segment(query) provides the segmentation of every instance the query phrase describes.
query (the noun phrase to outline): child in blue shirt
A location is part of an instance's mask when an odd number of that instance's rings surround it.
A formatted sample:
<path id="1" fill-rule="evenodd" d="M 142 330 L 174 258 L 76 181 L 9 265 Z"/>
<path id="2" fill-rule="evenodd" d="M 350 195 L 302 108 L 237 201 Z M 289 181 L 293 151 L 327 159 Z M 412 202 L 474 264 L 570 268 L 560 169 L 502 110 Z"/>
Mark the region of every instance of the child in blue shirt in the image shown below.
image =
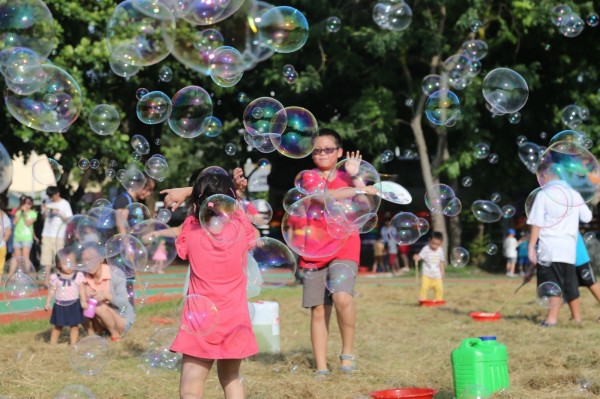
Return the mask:
<path id="1" fill-rule="evenodd" d="M 590 258 L 581 233 L 579 233 L 576 246 L 576 263 L 575 263 L 579 287 L 587 287 L 600 304 L 600 285 L 597 281 L 590 263 Z M 596 321 L 600 323 L 600 317 Z"/>

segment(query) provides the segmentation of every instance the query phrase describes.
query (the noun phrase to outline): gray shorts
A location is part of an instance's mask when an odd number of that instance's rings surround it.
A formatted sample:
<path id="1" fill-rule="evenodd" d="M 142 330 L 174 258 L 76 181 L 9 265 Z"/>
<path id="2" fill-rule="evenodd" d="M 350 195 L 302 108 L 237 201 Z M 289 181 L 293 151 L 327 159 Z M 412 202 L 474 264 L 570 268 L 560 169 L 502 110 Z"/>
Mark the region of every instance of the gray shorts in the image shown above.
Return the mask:
<path id="1" fill-rule="evenodd" d="M 505 258 L 507 262 L 508 263 L 516 263 L 517 258 L 515 257 L 507 257 Z"/>
<path id="2" fill-rule="evenodd" d="M 354 296 L 354 289 L 358 268 L 357 263 L 349 260 L 334 260 L 328 266 L 318 270 L 307 272 L 305 268 L 305 277 L 303 283 L 303 294 L 302 307 L 309 308 L 320 305 L 333 305 L 332 294 L 343 292 Z"/>
<path id="3" fill-rule="evenodd" d="M 13 244 L 13 248 L 17 249 L 28 248 L 32 248 L 33 244 L 33 241 L 14 241 Z"/>

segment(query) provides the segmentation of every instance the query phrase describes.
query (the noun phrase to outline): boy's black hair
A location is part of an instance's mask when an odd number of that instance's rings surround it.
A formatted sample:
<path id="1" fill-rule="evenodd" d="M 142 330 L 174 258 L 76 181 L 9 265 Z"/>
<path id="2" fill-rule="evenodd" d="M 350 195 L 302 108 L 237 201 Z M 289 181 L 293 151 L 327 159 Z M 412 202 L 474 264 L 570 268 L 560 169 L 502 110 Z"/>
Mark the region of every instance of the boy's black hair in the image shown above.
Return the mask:
<path id="1" fill-rule="evenodd" d="M 341 137 L 338 132 L 332 129 L 328 128 L 320 128 L 319 131 L 319 136 L 329 136 L 333 138 L 335 142 L 336 147 L 340 148 L 341 146 L 342 148 L 342 141 Z"/>
<path id="2" fill-rule="evenodd" d="M 431 234 L 430 240 L 431 239 L 437 239 L 441 241 L 443 241 L 443 235 L 442 233 L 437 231 L 433 231 Z"/>
<path id="3" fill-rule="evenodd" d="M 198 220 L 198 210 L 205 199 L 215 194 L 221 194 L 236 198 L 236 188 L 232 179 L 230 176 L 222 174 L 206 174 L 204 175 L 200 175 L 196 180 L 193 187 L 190 202 L 190 207 L 189 214 L 193 215 Z"/>
<path id="4" fill-rule="evenodd" d="M 48 197 L 51 197 L 56 194 L 59 193 L 59 190 L 57 186 L 50 186 L 46 188 L 46 193 Z"/>

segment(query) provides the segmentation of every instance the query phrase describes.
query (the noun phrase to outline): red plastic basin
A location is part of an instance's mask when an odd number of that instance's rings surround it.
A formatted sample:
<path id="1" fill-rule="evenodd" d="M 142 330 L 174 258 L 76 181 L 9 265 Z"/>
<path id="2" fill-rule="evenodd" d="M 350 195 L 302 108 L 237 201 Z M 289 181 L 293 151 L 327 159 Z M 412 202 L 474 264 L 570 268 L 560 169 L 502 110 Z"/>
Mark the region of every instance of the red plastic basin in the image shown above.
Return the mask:
<path id="1" fill-rule="evenodd" d="M 433 399 L 433 395 L 437 393 L 437 390 L 429 388 L 397 388 L 391 389 L 378 391 L 371 393 L 370 396 L 374 399 L 403 399 L 407 398 L 414 399 Z"/>
<path id="2" fill-rule="evenodd" d="M 425 307 L 432 307 L 441 306 L 445 304 L 446 303 L 445 300 L 419 300 L 419 305 Z"/>
<path id="3" fill-rule="evenodd" d="M 470 315 L 473 320 L 481 322 L 496 321 L 500 320 L 502 317 L 500 313 L 498 312 L 474 312 L 470 313 Z"/>

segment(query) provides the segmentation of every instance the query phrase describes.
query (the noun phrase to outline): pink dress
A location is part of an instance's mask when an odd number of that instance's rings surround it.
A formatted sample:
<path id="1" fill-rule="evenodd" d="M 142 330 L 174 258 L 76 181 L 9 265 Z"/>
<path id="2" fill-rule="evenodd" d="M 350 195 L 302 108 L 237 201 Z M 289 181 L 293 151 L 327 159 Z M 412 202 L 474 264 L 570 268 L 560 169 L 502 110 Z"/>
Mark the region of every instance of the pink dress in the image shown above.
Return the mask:
<path id="1" fill-rule="evenodd" d="M 196 294 L 205 296 L 213 302 L 218 311 L 218 322 L 213 331 L 206 335 L 191 334 L 181 328 L 169 350 L 195 357 L 207 359 L 241 359 L 256 354 L 258 347 L 252 328 L 248 309 L 246 289 L 247 281 L 246 271 L 247 254 L 254 239 L 254 229 L 248 218 L 239 210 L 236 215 L 235 228 L 239 229 L 239 239 L 220 242 L 208 236 L 194 216 L 188 216 L 176 243 L 178 254 L 181 258 L 189 260 L 191 270 L 188 295 Z"/>

